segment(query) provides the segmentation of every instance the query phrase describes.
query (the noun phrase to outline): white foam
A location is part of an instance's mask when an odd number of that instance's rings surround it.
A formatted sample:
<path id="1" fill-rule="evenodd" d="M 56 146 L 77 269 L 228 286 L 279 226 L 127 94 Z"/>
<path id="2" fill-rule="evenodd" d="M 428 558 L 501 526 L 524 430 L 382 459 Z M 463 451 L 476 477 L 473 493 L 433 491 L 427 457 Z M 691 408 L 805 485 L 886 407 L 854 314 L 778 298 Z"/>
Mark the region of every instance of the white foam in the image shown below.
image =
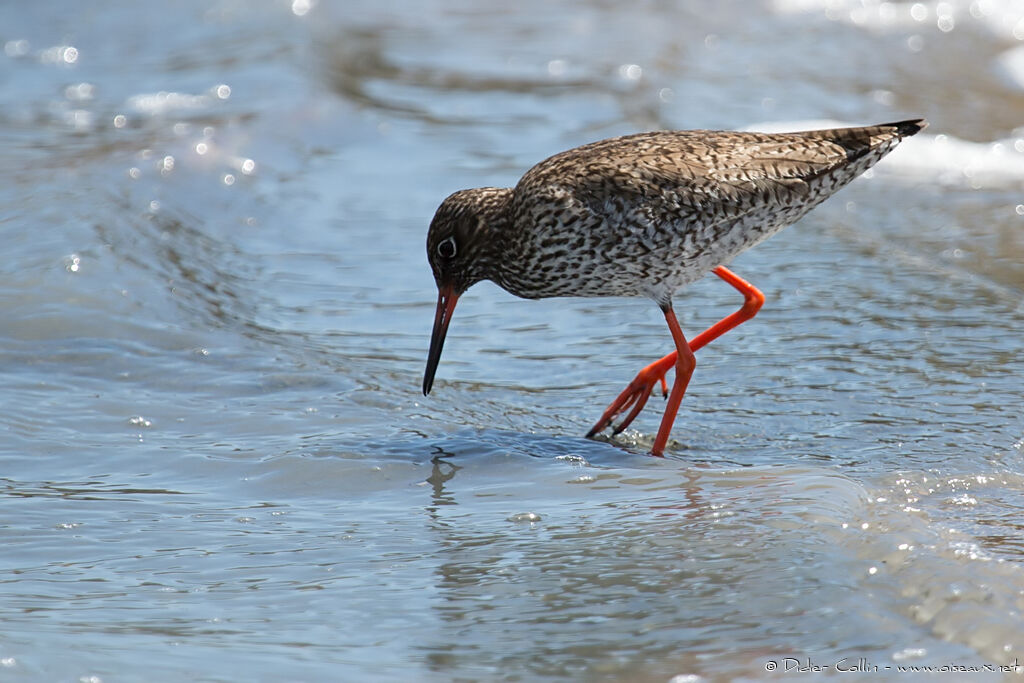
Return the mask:
<path id="1" fill-rule="evenodd" d="M 1024 45 L 1009 49 L 1004 52 L 996 59 L 994 67 L 997 74 L 1006 85 L 1017 90 L 1024 90 Z"/>
<path id="2" fill-rule="evenodd" d="M 937 0 L 909 3 L 872 0 L 773 0 L 772 5 L 777 13 L 796 14 L 823 13 L 828 19 L 879 31 L 892 30 L 907 30 L 918 31 L 933 30 L 947 32 L 966 24 L 978 25 L 1001 38 L 1024 40 L 1024 3 L 1019 0 Z"/>
<path id="3" fill-rule="evenodd" d="M 127 102 L 128 107 L 141 114 L 152 115 L 163 115 L 171 112 L 188 111 L 203 109 L 209 107 L 211 103 L 211 97 L 207 95 L 194 95 L 182 93 L 161 91 L 157 93 L 140 94 L 130 97 Z"/>
<path id="4" fill-rule="evenodd" d="M 1024 130 L 1021 135 L 992 142 L 973 142 L 942 134 L 932 135 L 919 135 L 906 140 L 882 162 L 888 162 L 882 169 L 899 173 L 905 176 L 915 177 L 946 185 L 968 187 L 973 189 L 1018 186 L 1024 189 Z"/>

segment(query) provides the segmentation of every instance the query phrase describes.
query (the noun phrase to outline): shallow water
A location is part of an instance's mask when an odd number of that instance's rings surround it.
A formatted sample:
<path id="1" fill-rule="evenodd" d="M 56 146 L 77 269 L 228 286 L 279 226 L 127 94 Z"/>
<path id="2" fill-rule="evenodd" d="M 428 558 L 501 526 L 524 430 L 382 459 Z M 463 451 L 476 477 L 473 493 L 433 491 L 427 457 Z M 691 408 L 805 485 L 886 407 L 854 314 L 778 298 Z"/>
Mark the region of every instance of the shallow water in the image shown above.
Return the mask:
<path id="1" fill-rule="evenodd" d="M 0 679 L 27 680 L 727 680 L 793 675 L 799 666 L 862 678 L 907 667 L 978 667 L 994 681 L 1024 655 L 1024 423 L 1021 392 L 1024 265 L 1024 18 L 1017 2 L 868 3 L 816 0 L 707 3 L 316 3 L 9 4 L 0 8 L 0 184 L 2 369 Z M 665 459 L 645 456 L 661 416 L 658 400 L 617 440 L 581 438 L 602 409 L 642 365 L 670 349 L 658 307 L 637 299 L 521 301 L 486 283 L 461 299 L 431 397 L 418 393 L 436 292 L 422 251 L 426 228 L 440 198 L 461 187 L 510 184 L 545 155 L 601 137 L 653 128 L 797 129 L 818 122 L 871 123 L 922 115 L 933 125 L 801 222 L 736 260 L 733 269 L 762 288 L 769 301 L 757 318 L 703 350 Z M 711 277 L 676 297 L 684 329 L 697 332 L 738 306 L 736 292 Z"/>

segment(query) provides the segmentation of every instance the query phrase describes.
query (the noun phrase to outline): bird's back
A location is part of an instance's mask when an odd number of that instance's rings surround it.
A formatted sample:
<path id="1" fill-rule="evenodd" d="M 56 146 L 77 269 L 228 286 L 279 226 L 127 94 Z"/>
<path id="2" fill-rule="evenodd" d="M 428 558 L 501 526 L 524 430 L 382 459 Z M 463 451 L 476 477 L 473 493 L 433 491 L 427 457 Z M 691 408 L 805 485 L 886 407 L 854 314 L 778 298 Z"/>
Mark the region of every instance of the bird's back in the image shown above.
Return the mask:
<path id="1" fill-rule="evenodd" d="M 646 295 L 663 301 L 678 289 L 796 220 L 884 156 L 902 139 L 927 125 L 919 120 L 873 126 L 778 134 L 723 131 L 666 131 L 636 134 L 596 142 L 556 154 L 528 170 L 514 189 L 509 247 L 519 262 L 518 277 L 501 284 L 518 295 L 534 298 L 543 296 Z"/>

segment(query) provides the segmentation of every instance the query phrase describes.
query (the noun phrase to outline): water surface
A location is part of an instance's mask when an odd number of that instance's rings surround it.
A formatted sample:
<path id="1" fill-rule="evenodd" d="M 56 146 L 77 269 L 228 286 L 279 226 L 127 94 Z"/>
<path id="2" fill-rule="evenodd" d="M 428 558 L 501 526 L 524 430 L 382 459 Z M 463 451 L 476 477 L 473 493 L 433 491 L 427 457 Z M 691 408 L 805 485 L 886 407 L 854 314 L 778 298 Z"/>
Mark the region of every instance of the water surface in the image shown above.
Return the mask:
<path id="1" fill-rule="evenodd" d="M 2 338 L 0 666 L 3 680 L 673 680 L 730 680 L 794 675 L 794 665 L 898 674 L 897 667 L 975 666 L 994 680 L 1024 652 L 1022 340 L 1024 325 L 1024 17 L 1017 2 L 879 3 L 798 1 L 701 3 L 235 2 L 202 3 L 9 4 L 0 10 L 0 194 Z M 703 350 L 664 460 L 645 456 L 661 417 L 657 399 L 621 438 L 588 440 L 581 437 L 637 369 L 670 349 L 660 311 L 648 300 L 519 300 L 486 283 L 462 297 L 431 397 L 418 393 L 436 294 L 422 248 L 427 225 L 440 199 L 457 188 L 510 184 L 544 156 L 605 136 L 658 128 L 796 129 L 831 122 L 865 124 L 925 115 L 933 125 L 824 206 L 732 264 L 769 298 L 758 317 Z M 712 277 L 678 295 L 675 310 L 691 335 L 738 307 L 736 292 Z"/>

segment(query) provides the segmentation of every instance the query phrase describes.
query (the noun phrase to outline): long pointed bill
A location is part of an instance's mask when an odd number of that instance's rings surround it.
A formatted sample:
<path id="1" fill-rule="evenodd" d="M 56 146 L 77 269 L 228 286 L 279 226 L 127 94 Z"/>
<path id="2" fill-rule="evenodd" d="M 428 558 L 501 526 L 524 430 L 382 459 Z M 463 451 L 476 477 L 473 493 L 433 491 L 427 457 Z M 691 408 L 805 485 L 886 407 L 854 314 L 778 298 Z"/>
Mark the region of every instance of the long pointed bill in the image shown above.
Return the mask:
<path id="1" fill-rule="evenodd" d="M 423 383 L 423 394 L 427 395 L 431 390 L 435 374 L 441 355 L 448 327 L 458 299 L 451 286 L 439 287 L 437 306 Z"/>

